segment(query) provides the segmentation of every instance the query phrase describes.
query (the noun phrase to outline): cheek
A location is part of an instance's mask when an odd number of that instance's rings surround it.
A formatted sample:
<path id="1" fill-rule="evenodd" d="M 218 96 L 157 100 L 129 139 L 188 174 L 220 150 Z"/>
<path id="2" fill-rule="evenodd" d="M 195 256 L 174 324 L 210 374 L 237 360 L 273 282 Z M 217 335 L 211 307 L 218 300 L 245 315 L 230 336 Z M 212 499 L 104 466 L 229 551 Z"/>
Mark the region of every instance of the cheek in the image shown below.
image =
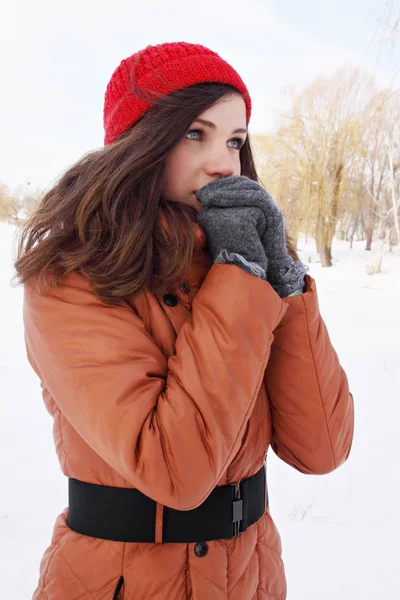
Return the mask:
<path id="1" fill-rule="evenodd" d="M 185 182 L 189 173 L 187 160 L 183 152 L 176 151 L 168 156 L 165 167 L 163 187 L 163 192 L 166 196 L 171 198 L 180 196 L 185 187 Z"/>
<path id="2" fill-rule="evenodd" d="M 241 163 L 239 154 L 238 152 L 238 156 L 236 162 L 235 160 L 234 171 L 233 175 L 241 175 Z"/>
<path id="3" fill-rule="evenodd" d="M 171 155 L 167 161 L 166 166 L 166 173 L 167 173 L 169 182 L 173 184 L 175 182 L 181 181 L 186 178 L 189 174 L 193 165 L 188 152 L 181 152 L 177 151 L 177 152 Z"/>

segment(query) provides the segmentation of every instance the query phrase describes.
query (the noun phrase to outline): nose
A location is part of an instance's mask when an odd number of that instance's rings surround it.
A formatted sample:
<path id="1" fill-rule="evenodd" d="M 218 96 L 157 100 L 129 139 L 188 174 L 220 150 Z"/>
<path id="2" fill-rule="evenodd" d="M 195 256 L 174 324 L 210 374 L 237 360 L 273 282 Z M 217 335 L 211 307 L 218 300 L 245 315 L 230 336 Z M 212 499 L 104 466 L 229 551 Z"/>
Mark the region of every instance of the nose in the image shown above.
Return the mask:
<path id="1" fill-rule="evenodd" d="M 234 175 L 237 166 L 231 150 L 227 147 L 224 149 L 216 149 L 207 153 L 207 159 L 205 165 L 205 171 L 208 176 L 213 178 L 224 177 Z"/>

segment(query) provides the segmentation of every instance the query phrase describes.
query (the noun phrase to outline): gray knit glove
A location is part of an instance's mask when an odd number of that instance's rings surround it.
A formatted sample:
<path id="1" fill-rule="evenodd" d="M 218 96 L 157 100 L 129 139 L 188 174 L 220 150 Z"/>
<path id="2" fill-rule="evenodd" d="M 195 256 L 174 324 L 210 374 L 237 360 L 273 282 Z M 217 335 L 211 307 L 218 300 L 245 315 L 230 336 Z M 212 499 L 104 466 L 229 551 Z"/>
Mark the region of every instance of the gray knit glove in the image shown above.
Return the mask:
<path id="1" fill-rule="evenodd" d="M 232 176 L 219 179 L 201 188 L 196 195 L 206 209 L 205 214 L 212 209 L 242 208 L 247 207 L 258 208 L 264 213 L 266 228 L 257 228 L 267 260 L 266 278 L 281 298 L 288 296 L 293 292 L 304 287 L 304 275 L 308 269 L 308 267 L 290 257 L 287 251 L 284 223 L 284 215 L 265 189 L 255 181 L 243 176 Z M 202 227 L 201 219 L 204 208 L 203 207 L 198 216 L 199 223 Z M 236 246 L 235 252 L 240 253 Z"/>
<path id="2" fill-rule="evenodd" d="M 209 187 L 211 191 L 214 182 L 202 188 L 197 194 L 199 199 L 204 199 L 203 206 L 197 216 L 198 222 L 205 232 L 208 240 L 208 247 L 215 263 L 224 263 L 235 264 L 245 271 L 266 280 L 267 261 L 260 237 L 264 233 L 266 226 L 265 214 L 261 208 L 254 206 L 209 206 L 207 199 L 208 189 L 204 195 L 204 191 Z"/>

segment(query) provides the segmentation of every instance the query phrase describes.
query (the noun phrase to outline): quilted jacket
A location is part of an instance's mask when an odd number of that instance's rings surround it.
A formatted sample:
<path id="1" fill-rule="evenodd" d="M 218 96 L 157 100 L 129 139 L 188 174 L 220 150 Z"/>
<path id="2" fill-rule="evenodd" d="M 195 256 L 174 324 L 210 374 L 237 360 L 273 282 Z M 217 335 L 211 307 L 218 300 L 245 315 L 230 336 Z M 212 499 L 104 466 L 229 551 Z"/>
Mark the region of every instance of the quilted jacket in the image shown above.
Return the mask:
<path id="1" fill-rule="evenodd" d="M 176 296 L 176 305 L 146 291 L 117 307 L 109 307 L 95 296 L 89 282 L 77 272 L 66 275 L 58 289 L 39 295 L 32 280 L 24 286 L 24 323 L 28 359 L 41 381 L 44 403 L 54 419 L 55 447 L 63 475 L 91 483 L 136 488 L 158 502 L 154 544 L 113 542 L 80 535 L 67 527 L 67 507 L 56 519 L 52 539 L 41 560 L 39 580 L 32 600 L 285 600 L 287 592 L 280 537 L 268 507 L 261 519 L 235 538 L 207 542 L 202 557 L 193 551 L 197 543 L 162 543 L 162 506 L 185 511 L 199 506 L 215 487 L 242 480 L 256 473 L 265 462 L 269 445 L 282 460 L 305 474 L 325 474 L 339 467 L 349 455 L 353 433 L 353 396 L 319 311 L 316 281 L 307 273 L 304 294 L 281 299 L 269 283 L 229 264 L 212 264 L 203 230 L 196 224 L 197 247 L 202 251 L 194 258 L 189 279 L 170 292 Z"/>

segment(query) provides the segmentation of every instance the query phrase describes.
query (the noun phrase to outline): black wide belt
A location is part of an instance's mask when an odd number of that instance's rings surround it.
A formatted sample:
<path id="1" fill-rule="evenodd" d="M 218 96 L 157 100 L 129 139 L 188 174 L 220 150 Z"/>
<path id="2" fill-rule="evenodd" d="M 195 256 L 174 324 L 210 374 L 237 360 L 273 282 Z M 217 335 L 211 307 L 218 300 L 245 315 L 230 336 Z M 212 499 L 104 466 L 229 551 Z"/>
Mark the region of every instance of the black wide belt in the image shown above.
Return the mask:
<path id="1" fill-rule="evenodd" d="M 177 510 L 164 506 L 163 516 L 162 543 L 184 543 L 222 539 L 227 539 L 237 536 L 262 517 L 268 504 L 265 465 L 257 473 L 239 483 L 238 490 L 236 483 L 215 488 L 204 502 L 197 508 L 187 511 Z M 156 502 L 136 489 L 111 487 L 83 482 L 69 478 L 69 499 L 68 526 L 76 532 L 97 538 L 123 542 L 140 542 L 155 543 Z"/>

